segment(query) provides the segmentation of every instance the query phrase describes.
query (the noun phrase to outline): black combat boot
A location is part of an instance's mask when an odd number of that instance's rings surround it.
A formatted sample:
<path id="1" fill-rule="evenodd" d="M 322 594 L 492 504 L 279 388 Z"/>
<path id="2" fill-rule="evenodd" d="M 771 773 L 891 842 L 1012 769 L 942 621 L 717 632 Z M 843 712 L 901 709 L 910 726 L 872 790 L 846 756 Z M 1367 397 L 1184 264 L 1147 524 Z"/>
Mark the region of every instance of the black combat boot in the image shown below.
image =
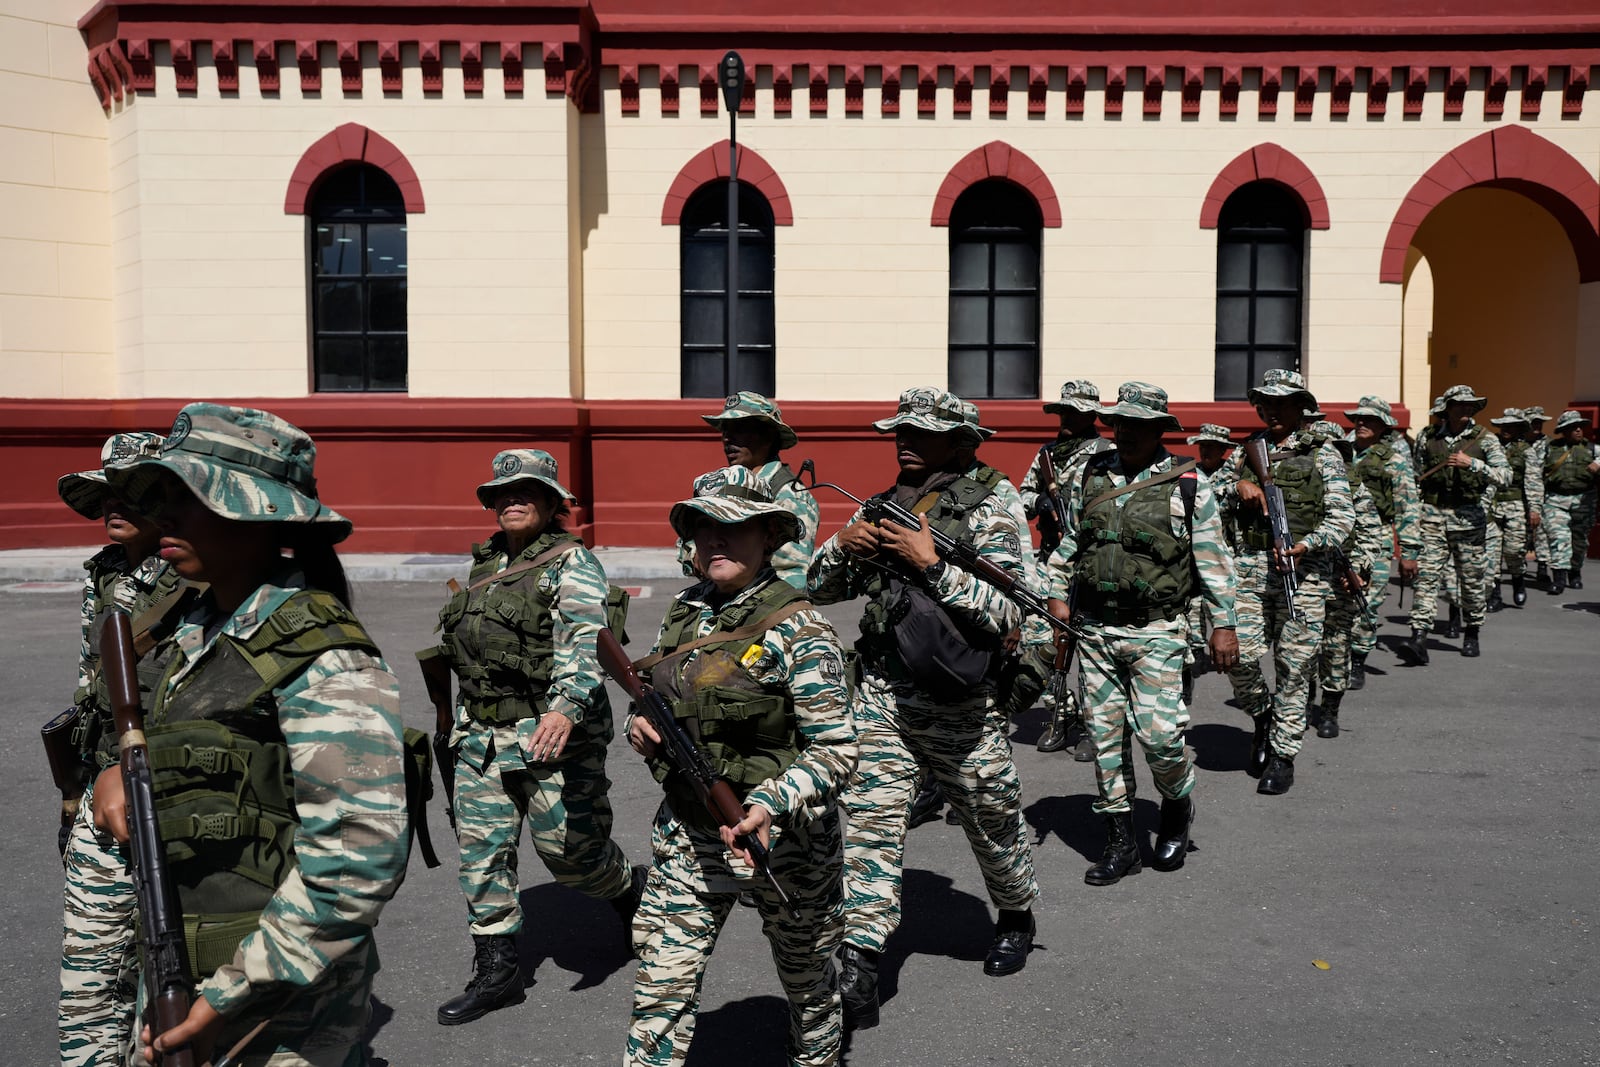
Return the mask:
<path id="1" fill-rule="evenodd" d="M 1289 791 L 1294 781 L 1294 760 L 1273 754 L 1270 759 L 1257 787 L 1258 794 L 1273 795 L 1280 795 Z"/>
<path id="2" fill-rule="evenodd" d="M 1086 871 L 1084 879 L 1087 884 L 1097 886 L 1113 885 L 1126 875 L 1138 874 L 1142 865 L 1134 832 L 1131 812 L 1106 815 L 1108 831 L 1107 843 L 1100 862 Z"/>
<path id="3" fill-rule="evenodd" d="M 621 895 L 610 900 L 610 904 L 620 917 L 625 927 L 630 926 L 641 901 L 648 876 L 649 867 L 645 865 L 636 865 L 631 869 L 629 888 Z"/>
<path id="4" fill-rule="evenodd" d="M 1071 697 L 1067 699 L 1057 699 L 1045 730 L 1036 743 L 1036 749 L 1041 752 L 1055 752 L 1060 751 L 1068 746 L 1073 728 L 1078 721 L 1077 709 L 1074 701 Z"/>
<path id="5" fill-rule="evenodd" d="M 909 809 L 908 828 L 914 827 L 936 820 L 944 806 L 946 799 L 938 782 L 929 777 L 924 783 L 913 799 Z"/>
<path id="6" fill-rule="evenodd" d="M 1516 607 L 1521 608 L 1525 605 L 1527 597 L 1526 588 L 1526 579 L 1524 574 L 1519 573 L 1512 578 L 1512 602 Z"/>
<path id="7" fill-rule="evenodd" d="M 846 1030 L 864 1030 L 878 1026 L 880 1019 L 880 1005 L 878 989 L 879 953 L 845 943 L 840 950 L 839 981 Z"/>
<path id="8" fill-rule="evenodd" d="M 1324 691 L 1321 708 L 1322 714 L 1317 726 L 1317 735 L 1322 738 L 1334 738 L 1339 736 L 1340 730 L 1338 718 L 1343 695 L 1343 691 Z"/>
<path id="9" fill-rule="evenodd" d="M 1074 748 L 1073 757 L 1075 762 L 1091 762 L 1097 758 L 1097 752 L 1095 742 L 1085 726 Z"/>
<path id="10" fill-rule="evenodd" d="M 984 974 L 991 976 L 1003 976 L 1018 972 L 1024 968 L 1032 948 L 1036 928 L 1031 910 L 1021 911 L 1001 909 L 995 927 L 994 938 L 984 963 Z"/>
<path id="11" fill-rule="evenodd" d="M 508 935 L 473 935 L 475 950 L 472 976 L 461 995 L 440 1006 L 436 1013 L 440 1025 L 459 1025 L 475 1020 L 496 1009 L 525 1001 L 526 996 L 515 939 Z"/>
<path id="12" fill-rule="evenodd" d="M 1549 569 L 1546 563 L 1541 562 L 1536 564 L 1536 583 L 1543 587 L 1548 588 L 1550 577 Z"/>
<path id="13" fill-rule="evenodd" d="M 1550 582 L 1547 591 L 1547 595 L 1560 595 L 1566 587 L 1567 583 L 1567 571 L 1563 569 L 1556 569 L 1552 571 Z"/>
<path id="14" fill-rule="evenodd" d="M 1366 677 L 1366 653 L 1354 653 L 1351 658 L 1350 673 L 1350 680 L 1348 686 L 1348 691 L 1355 691 L 1364 688 Z"/>
<path id="15" fill-rule="evenodd" d="M 1567 578 L 1567 587 L 1573 590 L 1580 590 L 1583 588 L 1581 576 L 1581 566 L 1575 566 L 1569 570 Z"/>
<path id="16" fill-rule="evenodd" d="M 1155 870 L 1167 872 L 1176 870 L 1183 866 L 1190 846 L 1194 811 L 1192 796 L 1179 799 L 1163 798 L 1158 831 L 1151 864 Z"/>
<path id="17" fill-rule="evenodd" d="M 1194 683 L 1194 675 L 1191 667 L 1185 666 L 1181 673 L 1181 699 L 1186 708 L 1191 706 L 1193 701 Z"/>
<path id="18" fill-rule="evenodd" d="M 1465 628 L 1461 652 L 1462 657 L 1475 658 L 1480 655 L 1479 632 L 1479 627 L 1469 626 Z"/>
<path id="19" fill-rule="evenodd" d="M 1429 656 L 1426 644 L 1426 631 L 1418 628 L 1412 628 L 1410 640 L 1398 642 L 1397 653 L 1404 661 L 1413 666 L 1426 666 L 1429 662 Z"/>
<path id="20" fill-rule="evenodd" d="M 1459 606 L 1453 605 L 1449 607 L 1448 616 L 1443 634 L 1448 639 L 1460 638 L 1462 618 Z"/>
<path id="21" fill-rule="evenodd" d="M 1501 583 L 1497 581 L 1491 586 L 1491 590 L 1486 603 L 1486 610 L 1491 613 L 1501 611 L 1504 606 L 1502 596 Z"/>
<path id="22" fill-rule="evenodd" d="M 1268 739 L 1271 722 L 1271 713 L 1269 708 L 1254 719 L 1254 725 L 1251 748 L 1246 769 L 1248 775 L 1254 778 L 1259 778 L 1265 768 L 1270 751 Z"/>

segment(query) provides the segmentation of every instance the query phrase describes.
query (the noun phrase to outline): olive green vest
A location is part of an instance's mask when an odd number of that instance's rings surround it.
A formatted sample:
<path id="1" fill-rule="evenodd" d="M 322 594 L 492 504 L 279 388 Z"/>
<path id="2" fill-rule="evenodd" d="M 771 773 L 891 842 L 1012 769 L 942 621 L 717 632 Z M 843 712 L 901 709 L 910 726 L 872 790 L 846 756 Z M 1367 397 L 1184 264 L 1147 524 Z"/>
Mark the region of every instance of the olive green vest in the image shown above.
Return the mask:
<path id="1" fill-rule="evenodd" d="M 1424 502 L 1438 507 L 1451 509 L 1478 503 L 1489 483 L 1488 474 L 1476 471 L 1448 466 L 1445 462 L 1455 451 L 1461 451 L 1473 459 L 1488 460 L 1481 443 L 1485 431 L 1481 425 L 1474 425 L 1465 437 L 1453 445 L 1449 445 L 1443 431 L 1431 434 L 1424 444 L 1422 469 L 1419 473 L 1419 489 Z M 1420 475 L 1437 468 L 1433 473 L 1424 479 Z"/>
<path id="2" fill-rule="evenodd" d="M 146 728 L 160 828 L 184 913 L 191 970 L 201 979 L 232 959 L 240 941 L 258 926 L 258 915 L 296 863 L 293 848 L 297 822 L 289 749 L 278 723 L 277 691 L 300 675 L 311 662 L 332 648 L 380 653 L 355 616 L 330 593 L 309 589 L 296 591 L 246 640 L 220 634 L 206 660 L 172 692 L 168 681 L 185 665 L 184 656 L 171 642 L 147 660 L 159 664 L 160 674 Z"/>
<path id="3" fill-rule="evenodd" d="M 1272 479 L 1283 494 L 1290 535 L 1297 542 L 1303 539 L 1322 522 L 1325 514 L 1325 486 L 1315 457 L 1320 444 L 1300 438 L 1291 449 L 1268 452 Z M 1271 528 L 1264 510 L 1241 509 L 1238 514 L 1243 544 L 1258 551 L 1272 548 Z M 1259 481 L 1248 463 L 1243 463 L 1241 478 L 1253 482 Z"/>
<path id="4" fill-rule="evenodd" d="M 1082 494 L 1093 506 L 1079 517 L 1078 603 L 1086 613 L 1114 625 L 1141 625 L 1162 618 L 1173 618 L 1185 610 L 1195 590 L 1191 540 L 1187 529 L 1181 536 L 1173 535 L 1170 497 L 1177 486 L 1171 481 L 1126 493 L 1123 497 L 1093 503 L 1098 496 L 1118 489 L 1109 475 L 1110 462 L 1090 460 Z"/>
<path id="5" fill-rule="evenodd" d="M 1395 503 L 1392 482 L 1386 466 L 1395 449 L 1393 436 L 1389 435 L 1364 451 L 1362 455 L 1349 470 L 1353 480 L 1366 486 L 1380 517 L 1384 523 L 1393 523 L 1395 516 Z"/>
<path id="6" fill-rule="evenodd" d="M 1512 481 L 1510 485 L 1497 487 L 1495 499 L 1497 503 L 1523 500 L 1526 475 L 1525 460 L 1531 445 L 1528 441 L 1520 439 L 1509 443 L 1502 441 L 1502 447 L 1512 472 Z"/>
<path id="7" fill-rule="evenodd" d="M 1552 441 L 1548 446 L 1544 466 L 1546 492 L 1564 495 L 1579 495 L 1588 491 L 1594 484 L 1594 476 L 1587 471 L 1588 464 L 1595 460 L 1594 449 L 1587 443 L 1570 444 L 1563 441 Z"/>
<path id="8" fill-rule="evenodd" d="M 671 651 L 698 638 L 699 606 L 680 599 L 673 602 L 663 623 L 658 645 L 662 658 L 649 670 L 652 685 L 667 701 L 716 774 L 728 781 L 741 802 L 760 782 L 781 775 L 792 765 L 804 745 L 795 717 L 792 690 L 762 685 L 748 669 L 751 650 L 760 648 L 761 639 L 748 637 L 730 642 L 711 642 L 677 655 Z M 764 573 L 765 586 L 749 598 L 722 609 L 711 633 L 737 630 L 805 597 L 803 593 L 770 573 Z M 674 812 L 686 822 L 708 831 L 716 831 L 716 822 L 705 809 L 688 778 L 672 770 L 663 760 L 650 763 L 656 779 L 664 784 Z"/>

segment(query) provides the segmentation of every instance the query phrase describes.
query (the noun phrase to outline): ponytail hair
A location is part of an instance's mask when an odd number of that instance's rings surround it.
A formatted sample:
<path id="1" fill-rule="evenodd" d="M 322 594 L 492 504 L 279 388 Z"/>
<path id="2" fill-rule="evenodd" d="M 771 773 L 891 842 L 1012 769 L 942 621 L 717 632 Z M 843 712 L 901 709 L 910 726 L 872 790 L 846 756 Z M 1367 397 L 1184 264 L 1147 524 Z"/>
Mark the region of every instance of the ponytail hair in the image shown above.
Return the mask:
<path id="1" fill-rule="evenodd" d="M 304 574 L 308 587 L 324 591 L 334 596 L 347 608 L 353 608 L 352 596 L 345 572 L 334 546 L 323 537 L 313 534 L 309 536 L 292 538 L 290 544 L 296 563 Z"/>

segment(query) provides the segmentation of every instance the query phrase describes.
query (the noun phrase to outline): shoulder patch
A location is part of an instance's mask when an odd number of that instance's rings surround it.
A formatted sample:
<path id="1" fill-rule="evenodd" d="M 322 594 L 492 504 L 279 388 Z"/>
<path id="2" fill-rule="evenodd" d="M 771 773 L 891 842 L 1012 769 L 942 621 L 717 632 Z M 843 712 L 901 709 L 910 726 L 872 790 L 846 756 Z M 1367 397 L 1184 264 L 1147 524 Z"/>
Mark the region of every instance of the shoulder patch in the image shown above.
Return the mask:
<path id="1" fill-rule="evenodd" d="M 824 679 L 831 684 L 836 684 L 843 680 L 843 661 L 837 652 L 830 650 L 822 654 L 819 665 L 819 669 Z"/>

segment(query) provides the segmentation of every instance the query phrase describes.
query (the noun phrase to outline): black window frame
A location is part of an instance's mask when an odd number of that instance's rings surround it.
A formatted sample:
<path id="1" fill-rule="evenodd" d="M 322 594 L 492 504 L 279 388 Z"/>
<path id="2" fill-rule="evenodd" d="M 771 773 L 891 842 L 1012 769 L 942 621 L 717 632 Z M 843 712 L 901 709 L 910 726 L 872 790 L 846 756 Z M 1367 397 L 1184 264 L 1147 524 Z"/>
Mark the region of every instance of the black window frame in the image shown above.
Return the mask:
<path id="1" fill-rule="evenodd" d="M 1307 242 L 1309 226 L 1304 203 L 1290 188 L 1269 180 L 1258 180 L 1244 184 L 1229 195 L 1219 214 L 1217 233 L 1214 372 L 1214 400 L 1246 400 L 1248 388 L 1260 382 L 1266 370 L 1277 367 L 1301 373 L 1304 361 L 1307 293 Z M 1261 341 L 1258 334 L 1263 300 L 1278 300 L 1293 296 L 1294 320 L 1287 332 L 1291 340 Z M 1267 245 L 1291 247 L 1294 265 L 1286 274 L 1294 280 L 1293 286 L 1265 285 L 1260 282 L 1260 250 Z M 1244 287 L 1224 285 L 1224 259 L 1230 247 L 1243 245 L 1249 247 L 1249 279 Z M 1225 319 L 1224 302 L 1243 299 L 1247 302 L 1246 331 L 1244 340 L 1224 339 Z M 1244 371 L 1241 379 L 1236 361 L 1242 356 Z M 1236 390 L 1227 387 L 1228 381 L 1243 382 Z"/>
<path id="2" fill-rule="evenodd" d="M 739 256 L 736 360 L 728 360 L 726 318 L 727 182 L 722 180 L 705 183 L 687 199 L 680 217 L 680 396 L 684 398 L 724 397 L 745 389 L 770 396 L 776 393 L 775 241 L 776 229 L 773 211 L 766 197 L 753 184 L 739 181 Z"/>
<path id="3" fill-rule="evenodd" d="M 408 391 L 409 351 L 408 290 L 408 223 L 403 194 L 392 178 L 380 168 L 368 163 L 351 163 L 323 174 L 308 200 L 306 256 L 311 391 L 321 393 L 403 393 Z M 335 227 L 359 227 L 355 240 L 361 252 L 354 270 L 327 271 L 319 234 L 336 232 Z M 324 297 L 353 284 L 357 296 L 355 313 L 360 328 L 333 329 L 326 323 Z M 397 253 L 402 261 L 394 268 L 374 270 L 373 226 L 382 226 L 399 234 L 398 245 L 388 244 L 383 250 Z M 359 345 L 360 384 L 339 383 L 352 376 L 347 368 L 331 367 L 334 346 L 353 342 Z M 374 313 L 386 299 L 385 314 L 393 318 L 398 303 L 399 329 L 373 327 Z M 378 343 L 392 348 L 398 339 L 399 376 L 380 371 L 378 362 L 396 359 L 394 351 L 378 355 Z M 340 236 L 334 239 L 345 243 L 351 239 Z"/>
<path id="4" fill-rule="evenodd" d="M 991 178 L 970 185 L 953 204 L 949 222 L 949 283 L 947 337 L 947 384 L 951 391 L 970 399 L 1038 399 L 1042 377 L 1042 254 L 1043 214 L 1036 199 L 1025 189 L 1005 179 Z M 997 340 L 996 309 L 999 300 L 1032 297 L 1031 340 Z M 1002 287 L 996 278 L 997 250 L 1002 245 L 1024 245 L 1032 252 L 1033 284 Z M 985 286 L 957 285 L 958 245 L 987 245 L 987 277 Z M 986 303 L 986 327 L 984 340 L 957 340 L 959 302 L 980 300 Z M 1014 389 L 997 391 L 996 353 L 1026 353 L 1031 359 L 1031 368 L 1015 376 L 1029 383 Z M 960 365 L 976 357 L 983 358 L 983 390 L 973 389 L 971 368 Z"/>

